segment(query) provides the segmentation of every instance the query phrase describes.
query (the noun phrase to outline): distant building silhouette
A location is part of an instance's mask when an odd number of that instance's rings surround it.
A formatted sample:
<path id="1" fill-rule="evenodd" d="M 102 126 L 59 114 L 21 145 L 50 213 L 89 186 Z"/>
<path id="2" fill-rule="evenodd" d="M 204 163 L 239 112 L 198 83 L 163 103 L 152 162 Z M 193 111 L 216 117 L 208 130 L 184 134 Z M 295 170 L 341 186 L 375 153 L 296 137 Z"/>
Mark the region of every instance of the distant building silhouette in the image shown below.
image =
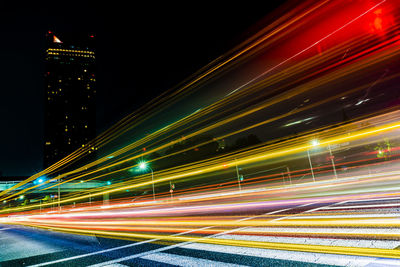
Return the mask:
<path id="1" fill-rule="evenodd" d="M 95 73 L 95 63 L 94 36 L 75 36 L 72 38 L 66 34 L 56 35 L 50 31 L 46 34 L 47 42 L 47 47 L 45 57 L 45 93 L 44 148 L 44 166 L 45 168 L 53 164 L 77 149 L 85 145 L 89 141 L 95 138 L 96 130 L 95 84 L 96 80 Z"/>

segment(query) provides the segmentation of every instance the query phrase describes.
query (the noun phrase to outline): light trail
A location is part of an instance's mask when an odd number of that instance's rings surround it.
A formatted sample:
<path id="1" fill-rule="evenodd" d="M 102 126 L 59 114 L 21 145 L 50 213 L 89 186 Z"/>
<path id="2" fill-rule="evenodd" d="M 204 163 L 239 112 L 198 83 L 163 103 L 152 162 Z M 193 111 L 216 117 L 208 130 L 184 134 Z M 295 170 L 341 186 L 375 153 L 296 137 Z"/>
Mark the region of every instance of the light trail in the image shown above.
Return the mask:
<path id="1" fill-rule="evenodd" d="M 183 83 L 124 118 L 97 138 L 47 169 L 14 186 L 0 192 L 0 223 L 28 226 L 68 233 L 139 241 L 125 248 L 156 242 L 160 248 L 128 256 L 127 260 L 152 255 L 169 256 L 164 252 L 172 248 L 187 247 L 210 249 L 225 248 L 229 251 L 236 251 L 236 246 L 253 252 L 257 249 L 275 254 L 293 252 L 350 256 L 361 261 L 366 258 L 399 259 L 400 225 L 398 208 L 400 196 L 400 118 L 398 90 L 400 65 L 399 34 L 400 9 L 394 0 L 351 1 L 337 0 L 323 2 L 310 0 L 285 14 L 258 33 L 202 69 Z M 108 181 L 107 186 L 59 193 L 60 199 L 49 201 L 43 199 L 43 194 L 53 194 L 57 188 L 79 187 L 82 181 Z M 376 15 L 383 23 L 379 30 L 365 29 L 372 26 Z M 83 160 L 91 151 L 98 151 L 98 158 Z M 49 176 L 42 184 L 30 183 L 44 175 Z M 69 259 L 77 259 L 101 253 L 94 252 Z M 141 163 L 149 169 L 138 172 Z M 248 133 L 256 135 L 252 142 Z M 61 263 L 68 259 L 48 262 Z M 123 258 L 109 261 L 122 262 Z M 28 201 L 22 202 L 20 196 Z"/>

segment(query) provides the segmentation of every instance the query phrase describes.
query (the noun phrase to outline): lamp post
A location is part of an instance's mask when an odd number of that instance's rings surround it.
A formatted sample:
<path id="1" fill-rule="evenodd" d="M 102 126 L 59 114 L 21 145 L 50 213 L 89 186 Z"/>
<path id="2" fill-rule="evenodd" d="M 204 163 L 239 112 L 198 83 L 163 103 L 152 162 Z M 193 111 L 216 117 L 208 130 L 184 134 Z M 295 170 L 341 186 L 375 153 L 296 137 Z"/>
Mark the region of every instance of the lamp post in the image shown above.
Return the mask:
<path id="1" fill-rule="evenodd" d="M 286 166 L 288 176 L 290 184 L 292 184 L 292 182 L 289 168 L 290 167 Z"/>
<path id="2" fill-rule="evenodd" d="M 241 185 L 239 172 L 236 158 L 235 157 L 236 172 L 237 176 L 238 184 L 239 191 L 241 191 Z"/>
<path id="3" fill-rule="evenodd" d="M 154 179 L 154 173 L 151 167 L 145 162 L 142 162 L 139 164 L 139 168 L 142 170 L 150 169 L 151 173 L 152 181 L 153 199 L 155 202 L 155 196 Z"/>
<path id="4" fill-rule="evenodd" d="M 311 161 L 309 150 L 307 150 L 307 152 L 310 168 L 312 177 L 314 182 L 315 182 L 315 178 L 313 170 L 313 167 Z"/>
<path id="5" fill-rule="evenodd" d="M 313 167 L 312 164 L 309 150 L 307 150 L 307 152 L 310 168 L 313 180 L 314 183 L 315 181 L 315 176 L 313 171 Z M 316 139 L 315 139 L 311 141 L 312 146 L 315 147 L 319 145 L 319 141 Z"/>
<path id="6" fill-rule="evenodd" d="M 334 161 L 334 157 L 331 150 L 331 146 L 329 145 L 328 145 L 328 149 L 330 154 L 330 158 L 331 160 L 333 170 L 335 178 L 337 179 L 338 178 L 337 175 L 336 169 Z"/>
<path id="7" fill-rule="evenodd" d="M 60 200 L 60 184 L 61 180 L 62 179 L 58 178 L 58 207 L 59 211 L 61 211 Z"/>

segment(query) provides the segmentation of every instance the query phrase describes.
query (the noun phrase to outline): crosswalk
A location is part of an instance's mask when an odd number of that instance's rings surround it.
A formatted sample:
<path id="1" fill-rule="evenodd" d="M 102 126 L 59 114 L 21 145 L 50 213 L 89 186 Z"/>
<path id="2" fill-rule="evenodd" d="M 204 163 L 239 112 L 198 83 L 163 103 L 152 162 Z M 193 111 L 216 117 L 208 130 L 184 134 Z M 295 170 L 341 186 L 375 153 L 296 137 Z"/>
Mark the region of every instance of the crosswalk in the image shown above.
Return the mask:
<path id="1" fill-rule="evenodd" d="M 249 241 L 254 243 L 293 244 L 308 246 L 334 247 L 354 249 L 367 249 L 379 251 L 397 251 L 400 246 L 400 229 L 395 227 L 317 227 L 304 225 L 300 227 L 280 226 L 248 226 L 235 228 L 216 234 L 203 237 L 211 240 L 216 239 L 232 240 L 232 245 L 226 245 L 198 242 L 185 242 L 170 244 L 160 243 L 157 239 L 134 242 L 130 241 L 113 240 L 91 237 L 89 244 L 87 237 L 84 243 L 80 240 L 65 241 L 65 236 L 58 237 L 54 232 L 50 235 L 45 232 L 5 225 L 0 227 L 0 243 L 5 245 L 4 241 L 15 246 L 13 254 L 8 250 L 0 251 L 1 266 L 74 266 L 120 266 L 271 266 L 325 266 L 400 266 L 400 260 L 395 258 L 357 255 L 335 254 L 328 251 L 318 251 L 310 252 L 234 245 L 236 241 Z M 265 216 L 276 215 L 272 220 L 284 224 L 288 222 L 310 220 L 337 221 L 357 218 L 361 220 L 388 219 L 397 218 L 400 214 L 396 208 L 400 202 L 399 198 L 369 200 L 354 200 L 326 205 L 316 205 L 312 203 L 296 207 L 300 212 L 294 214 L 288 213 L 292 208 L 283 208 L 268 212 Z M 252 216 L 240 219 L 246 221 L 263 216 Z M 22 253 L 22 242 L 25 248 L 29 248 L 26 253 Z"/>

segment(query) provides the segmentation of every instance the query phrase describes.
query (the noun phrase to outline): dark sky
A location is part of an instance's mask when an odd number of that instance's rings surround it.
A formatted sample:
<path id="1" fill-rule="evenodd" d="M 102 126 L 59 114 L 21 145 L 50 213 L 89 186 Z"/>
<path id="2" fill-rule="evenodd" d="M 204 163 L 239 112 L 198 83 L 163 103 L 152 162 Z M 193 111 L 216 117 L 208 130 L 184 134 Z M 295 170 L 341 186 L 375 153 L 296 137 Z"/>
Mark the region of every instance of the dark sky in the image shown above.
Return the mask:
<path id="1" fill-rule="evenodd" d="M 56 1 L 31 5 L 21 2 L 12 6 L 3 6 L 0 10 L 0 97 L 0 171 L 5 176 L 31 175 L 41 170 L 43 153 L 43 98 L 44 92 L 43 63 L 45 47 L 45 33 L 50 29 L 62 38 L 62 32 L 95 34 L 97 42 L 97 52 L 98 132 L 103 131 L 124 116 L 131 112 L 162 92 L 172 87 L 197 70 L 239 43 L 263 25 L 259 22 L 284 1 L 264 1 L 273 3 L 261 5 L 255 1 L 246 1 L 236 5 L 230 1 L 215 3 L 204 1 L 190 1 L 185 4 L 166 1 L 161 4 L 151 1 L 140 5 L 133 1 L 133 6 L 129 6 L 130 1 L 118 1 L 78 1 Z"/>

